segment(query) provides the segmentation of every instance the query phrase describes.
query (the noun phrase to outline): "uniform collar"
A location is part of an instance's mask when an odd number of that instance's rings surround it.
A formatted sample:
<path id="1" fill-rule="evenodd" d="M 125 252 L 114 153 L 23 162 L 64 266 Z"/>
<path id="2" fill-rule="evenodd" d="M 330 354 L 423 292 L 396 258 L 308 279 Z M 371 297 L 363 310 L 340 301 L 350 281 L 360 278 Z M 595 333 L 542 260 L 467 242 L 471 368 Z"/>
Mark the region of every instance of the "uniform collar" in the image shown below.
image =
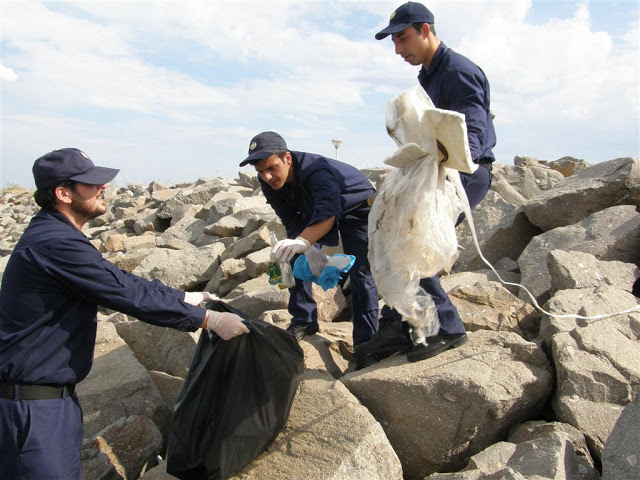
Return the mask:
<path id="1" fill-rule="evenodd" d="M 424 66 L 421 68 L 419 76 L 430 76 L 436 69 L 444 57 L 446 52 L 448 51 L 448 47 L 441 41 L 438 47 L 430 64 L 428 69 L 425 69 Z"/>

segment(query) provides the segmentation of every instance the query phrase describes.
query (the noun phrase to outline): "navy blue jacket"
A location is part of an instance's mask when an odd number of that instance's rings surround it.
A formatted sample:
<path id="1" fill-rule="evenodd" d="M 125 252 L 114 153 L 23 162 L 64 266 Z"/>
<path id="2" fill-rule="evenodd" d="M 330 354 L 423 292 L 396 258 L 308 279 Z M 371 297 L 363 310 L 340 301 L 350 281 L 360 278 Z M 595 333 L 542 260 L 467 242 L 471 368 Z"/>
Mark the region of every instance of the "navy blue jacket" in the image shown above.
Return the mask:
<path id="1" fill-rule="evenodd" d="M 350 215 L 358 216 L 363 203 L 374 194 L 374 188 L 364 174 L 351 165 L 314 154 L 291 151 L 294 180 L 293 185 L 285 184 L 280 190 L 275 190 L 259 177 L 262 190 L 267 200 L 281 220 L 286 229 L 289 238 L 295 238 L 308 226 L 335 216 L 336 222 L 331 230 L 317 243 L 333 246 L 338 244 L 338 229 L 341 221 Z M 365 220 L 368 210 L 363 209 L 363 217 Z"/>
<path id="2" fill-rule="evenodd" d="M 448 48 L 445 44 L 441 42 L 427 70 L 423 66 L 418 76 L 419 83 L 427 93 L 437 108 L 455 111 L 465 115 L 471 157 L 474 162 L 485 161 L 495 161 L 492 149 L 496 144 L 496 136 L 490 109 L 490 90 L 488 81 L 483 71 L 470 60 Z"/>
<path id="3" fill-rule="evenodd" d="M 205 309 L 184 303 L 184 292 L 162 285 L 159 281 L 149 281 L 118 269 L 101 255 L 82 232 L 76 228 L 61 213 L 41 210 L 31 221 L 12 253 L 5 270 L 0 291 L 0 381 L 28 384 L 43 384 L 60 385 L 77 383 L 86 377 L 92 366 L 97 324 L 97 309 L 99 305 L 131 315 L 148 323 L 175 328 L 184 331 L 196 331 L 205 318 Z"/>

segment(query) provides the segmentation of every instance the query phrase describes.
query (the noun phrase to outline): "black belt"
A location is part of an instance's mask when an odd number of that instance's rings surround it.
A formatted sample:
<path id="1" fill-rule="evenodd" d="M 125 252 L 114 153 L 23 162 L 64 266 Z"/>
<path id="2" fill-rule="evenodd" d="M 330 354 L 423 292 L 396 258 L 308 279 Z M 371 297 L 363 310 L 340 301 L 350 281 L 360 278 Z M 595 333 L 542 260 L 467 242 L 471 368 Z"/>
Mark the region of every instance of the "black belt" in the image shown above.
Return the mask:
<path id="1" fill-rule="evenodd" d="M 67 396 L 72 396 L 75 390 L 75 385 L 56 386 L 36 385 L 28 385 L 0 382 L 0 398 L 22 400 L 37 400 L 63 398 Z"/>

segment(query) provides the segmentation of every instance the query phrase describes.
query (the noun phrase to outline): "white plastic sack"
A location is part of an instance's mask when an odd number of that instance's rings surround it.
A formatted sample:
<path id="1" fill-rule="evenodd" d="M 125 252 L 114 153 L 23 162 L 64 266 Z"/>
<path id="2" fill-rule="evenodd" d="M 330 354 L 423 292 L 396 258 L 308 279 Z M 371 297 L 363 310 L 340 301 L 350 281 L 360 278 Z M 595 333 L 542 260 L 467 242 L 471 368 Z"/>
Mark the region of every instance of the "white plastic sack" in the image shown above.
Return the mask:
<path id="1" fill-rule="evenodd" d="M 419 286 L 419 279 L 432 276 L 451 264 L 457 251 L 455 223 L 460 213 L 468 210 L 468 202 L 457 171 L 443 165 L 452 165 L 461 170 L 473 172 L 475 165 L 471 162 L 464 118 L 461 114 L 437 109 L 420 86 L 408 90 L 388 102 L 386 114 L 387 130 L 401 148 L 384 162 L 398 168 L 390 172 L 378 192 L 369 216 L 369 260 L 378 291 L 388 305 L 396 309 L 413 328 L 414 341 L 424 341 L 424 337 L 436 334 L 440 326 L 432 298 Z"/>

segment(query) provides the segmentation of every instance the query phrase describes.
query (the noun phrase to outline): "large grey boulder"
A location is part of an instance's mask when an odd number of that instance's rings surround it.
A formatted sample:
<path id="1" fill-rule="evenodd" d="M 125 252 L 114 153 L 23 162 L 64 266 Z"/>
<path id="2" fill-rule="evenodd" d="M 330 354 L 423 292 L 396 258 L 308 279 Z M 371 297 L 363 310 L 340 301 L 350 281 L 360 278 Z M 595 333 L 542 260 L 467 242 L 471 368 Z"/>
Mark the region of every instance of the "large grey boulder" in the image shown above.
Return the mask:
<path id="1" fill-rule="evenodd" d="M 383 427 L 394 449 L 402 462 L 405 478 L 418 479 L 435 472 L 458 470 L 463 468 L 469 458 L 504 437 L 514 424 L 536 417 L 551 393 L 552 379 L 549 362 L 540 348 L 513 333 L 482 331 L 469 333 L 469 342 L 461 347 L 444 352 L 432 358 L 414 363 L 406 363 L 404 356 L 393 356 L 366 370 L 345 375 L 341 380 L 347 387 L 371 412 Z"/>
<path id="2" fill-rule="evenodd" d="M 118 320 L 113 322 L 118 334 L 127 344 L 131 348 L 139 362 L 148 370 L 153 370 L 167 373 L 177 377 L 185 378 L 189 368 L 201 331 L 191 332 L 184 332 L 170 328 L 157 326 L 134 320 Z"/>
<path id="3" fill-rule="evenodd" d="M 167 432 L 171 414 L 144 367 L 140 364 L 127 344 L 119 337 L 113 324 L 106 321 L 99 320 L 93 368 L 87 377 L 77 385 L 76 389 L 78 397 L 83 409 L 84 429 L 84 437 L 89 438 L 95 435 L 101 430 L 123 417 L 138 415 L 151 418 L 161 432 Z"/>
<path id="4" fill-rule="evenodd" d="M 171 287 L 183 290 L 188 290 L 198 286 L 205 285 L 211 279 L 219 265 L 219 257 L 225 248 L 222 244 L 217 243 L 195 249 L 183 250 L 157 249 L 147 256 L 132 273 L 148 279 L 157 279 Z"/>
<path id="5" fill-rule="evenodd" d="M 173 239 L 179 239 L 193 244 L 203 233 L 208 224 L 206 221 L 193 217 L 185 217 L 180 219 L 175 223 L 164 231 L 161 236 L 165 241 Z"/>
<path id="6" fill-rule="evenodd" d="M 632 158 L 621 158 L 600 163 L 578 172 L 557 185 L 552 189 L 543 192 L 532 198 L 523 205 L 525 212 L 532 223 L 545 231 L 579 222 L 594 213 L 615 205 L 634 204 L 636 196 L 640 193 L 640 160 Z"/>
<path id="7" fill-rule="evenodd" d="M 533 238 L 517 260 L 521 271 L 521 282 L 541 304 L 547 301 L 550 295 L 551 281 L 546 260 L 548 253 L 552 250 L 577 251 L 590 254 L 601 260 L 640 264 L 640 218 L 632 204 L 608 208 L 593 214 L 576 224 L 553 229 Z M 529 301 L 528 295 L 522 290 L 518 296 L 525 301 Z"/>
<path id="8" fill-rule="evenodd" d="M 587 446 L 585 438 L 582 432 L 574 427 L 568 424 L 560 422 L 548 422 L 540 420 L 534 420 L 514 426 L 510 432 L 508 438 L 509 442 L 516 444 L 544 437 L 550 434 L 555 433 L 564 434 L 572 444 L 575 452 L 587 465 L 593 468 L 594 463 Z"/>
<path id="9" fill-rule="evenodd" d="M 424 478 L 426 480 L 503 480 L 523 480 L 527 479 L 544 480 L 600 480 L 600 475 L 596 470 L 575 454 L 571 443 L 565 434 L 553 432 L 543 437 L 516 444 L 505 442 L 498 442 L 472 457 L 464 470 L 453 474 L 437 473 Z"/>
<path id="10" fill-rule="evenodd" d="M 229 258 L 220 264 L 205 288 L 206 291 L 216 293 L 218 296 L 223 297 L 240 284 L 246 281 L 250 278 L 246 268 L 244 259 Z"/>
<path id="11" fill-rule="evenodd" d="M 587 253 L 574 251 L 552 250 L 547 257 L 547 265 L 551 279 L 552 292 L 559 290 L 591 288 L 608 285 L 631 293 L 634 281 L 640 276 L 640 268 L 633 264 L 616 261 L 600 261 L 594 256 Z"/>
<path id="12" fill-rule="evenodd" d="M 543 192 L 548 191 L 557 186 L 560 182 L 564 181 L 564 177 L 562 173 L 549 168 L 541 163 L 537 162 L 519 162 L 512 167 L 497 169 L 493 177 L 503 178 L 521 195 L 526 199 L 534 198 Z"/>
<path id="13" fill-rule="evenodd" d="M 365 407 L 341 384 L 325 373 L 316 371 L 306 371 L 293 403 L 287 425 L 269 448 L 244 469 L 230 478 L 236 480 L 246 480 L 260 478 L 280 480 L 320 478 L 330 480 L 403 480 L 402 467 L 382 428 Z"/>
<path id="14" fill-rule="evenodd" d="M 636 480 L 640 478 L 640 401 L 636 401 L 626 405 L 607 440 L 602 460 L 602 480 Z"/>
<path id="15" fill-rule="evenodd" d="M 640 343 L 637 338 L 638 324 L 636 319 L 635 326 L 620 316 L 609 319 L 592 321 L 566 332 L 556 333 L 551 340 L 551 351 L 556 371 L 556 379 L 557 389 L 554 395 L 553 406 L 557 419 L 575 426 L 585 434 L 589 447 L 595 458 L 600 459 L 606 440 L 625 405 L 640 398 Z"/>
<path id="16" fill-rule="evenodd" d="M 244 312 L 248 315 L 254 318 L 259 318 L 265 311 L 282 309 L 287 308 L 289 298 L 289 294 L 288 290 L 282 290 L 268 283 L 268 276 L 265 272 L 265 274 L 245 282 L 236 287 L 223 298 L 230 305 Z"/>
<path id="17" fill-rule="evenodd" d="M 476 232 L 480 251 L 487 261 L 493 265 L 498 261 L 504 258 L 509 258 L 513 260 L 517 260 L 531 240 L 542 233 L 540 229 L 531 224 L 521 207 L 516 209 L 511 208 L 502 215 L 497 223 L 487 222 L 479 223 L 486 229 Z M 468 222 L 464 222 L 458 227 L 462 235 L 459 239 L 460 254 L 453 268 L 454 271 L 476 270 L 488 267 L 483 260 L 474 243 L 470 233 L 466 233 L 469 229 Z M 482 207 L 472 211 L 475 223 L 477 218 L 482 220 L 485 208 L 484 201 Z"/>

